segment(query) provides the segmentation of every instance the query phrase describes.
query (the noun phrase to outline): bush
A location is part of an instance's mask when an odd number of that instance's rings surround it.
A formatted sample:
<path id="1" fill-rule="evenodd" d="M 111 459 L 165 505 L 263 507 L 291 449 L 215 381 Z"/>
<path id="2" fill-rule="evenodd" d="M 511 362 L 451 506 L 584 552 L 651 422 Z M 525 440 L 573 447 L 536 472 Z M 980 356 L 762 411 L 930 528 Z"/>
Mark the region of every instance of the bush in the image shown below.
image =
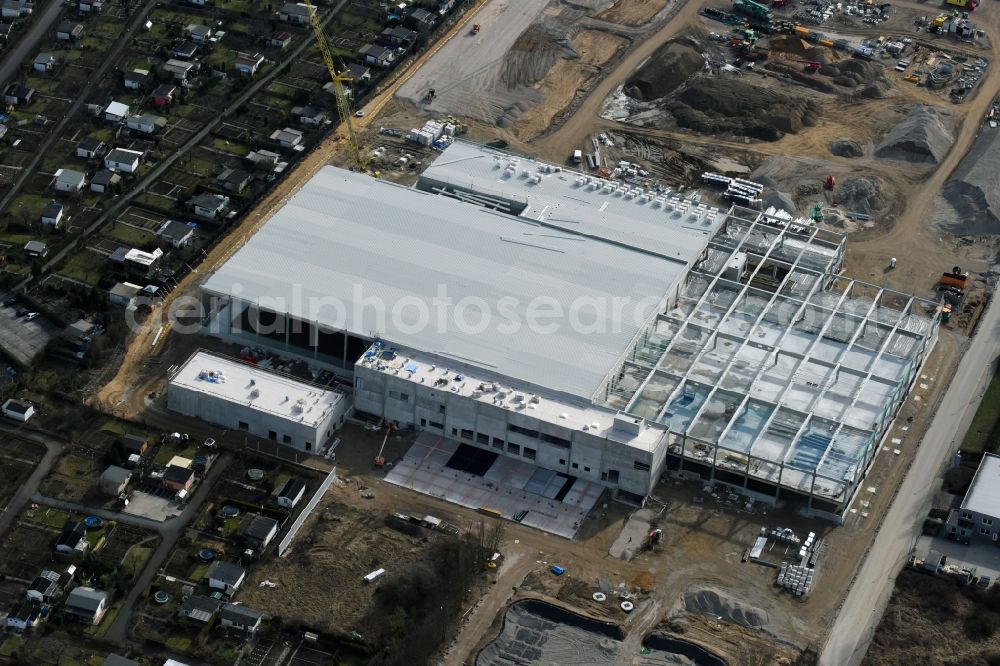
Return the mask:
<path id="1" fill-rule="evenodd" d="M 970 640 L 977 641 L 983 641 L 989 639 L 995 632 L 999 621 L 1000 623 L 1000 615 L 992 611 L 982 611 L 984 612 L 972 613 L 965 617 L 963 624 L 963 628 L 966 635 Z"/>

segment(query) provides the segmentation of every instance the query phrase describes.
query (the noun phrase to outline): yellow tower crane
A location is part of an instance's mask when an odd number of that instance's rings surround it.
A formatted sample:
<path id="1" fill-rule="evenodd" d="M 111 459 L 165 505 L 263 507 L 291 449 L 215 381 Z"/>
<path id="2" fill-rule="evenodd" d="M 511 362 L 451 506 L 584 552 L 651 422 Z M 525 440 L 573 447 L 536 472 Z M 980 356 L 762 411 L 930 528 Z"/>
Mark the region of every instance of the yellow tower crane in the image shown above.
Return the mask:
<path id="1" fill-rule="evenodd" d="M 339 116 L 346 129 L 346 136 L 354 168 L 360 171 L 368 172 L 368 160 L 359 143 L 352 120 L 351 104 L 345 83 L 349 83 L 351 79 L 345 70 L 338 74 L 334 59 L 322 29 L 316 9 L 309 0 L 304 0 L 304 4 L 308 7 L 310 21 L 316 40 L 332 82 Z"/>

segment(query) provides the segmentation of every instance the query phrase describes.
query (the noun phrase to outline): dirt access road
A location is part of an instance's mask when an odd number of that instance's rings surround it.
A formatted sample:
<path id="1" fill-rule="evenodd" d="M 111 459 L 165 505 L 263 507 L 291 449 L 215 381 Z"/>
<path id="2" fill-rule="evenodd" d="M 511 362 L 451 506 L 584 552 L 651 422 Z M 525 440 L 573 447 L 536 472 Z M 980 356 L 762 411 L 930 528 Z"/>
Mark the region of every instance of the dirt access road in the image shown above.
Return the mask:
<path id="1" fill-rule="evenodd" d="M 830 666 L 850 666 L 861 662 L 892 592 L 896 575 L 906 560 L 920 532 L 922 521 L 944 465 L 961 442 L 971 416 L 979 406 L 985 386 L 992 374 L 993 361 L 1000 350 L 1000 308 L 994 299 L 981 321 L 979 330 L 963 359 L 939 407 L 910 468 L 842 607 L 823 651 L 821 663 Z"/>
<path id="2" fill-rule="evenodd" d="M 246 243 L 274 213 L 279 208 L 321 169 L 346 150 L 344 142 L 331 138 L 342 133 L 339 128 L 331 137 L 325 140 L 297 164 L 281 183 L 257 204 L 231 233 L 212 249 L 197 268 L 187 275 L 163 301 L 157 312 L 136 330 L 114 377 L 96 392 L 90 401 L 91 405 L 127 418 L 135 418 L 144 408 L 143 395 L 135 395 L 134 388 L 143 373 L 143 362 L 153 351 L 153 341 L 157 338 L 157 346 L 161 346 L 171 327 L 169 319 L 179 298 L 183 296 L 196 296 L 196 290 L 207 277 Z M 432 57 L 462 30 L 468 20 L 478 12 L 488 0 L 478 0 L 435 45 L 417 58 L 399 74 L 397 79 L 375 95 L 363 108 L 364 117 L 354 119 L 355 127 L 361 134 L 397 91 L 428 59 Z"/>

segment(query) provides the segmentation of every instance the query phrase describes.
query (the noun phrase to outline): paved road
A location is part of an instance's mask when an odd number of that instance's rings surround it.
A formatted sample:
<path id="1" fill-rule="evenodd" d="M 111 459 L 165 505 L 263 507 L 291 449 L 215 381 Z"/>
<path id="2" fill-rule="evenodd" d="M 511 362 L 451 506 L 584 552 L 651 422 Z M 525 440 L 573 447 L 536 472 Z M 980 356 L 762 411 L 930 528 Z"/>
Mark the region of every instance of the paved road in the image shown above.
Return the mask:
<path id="1" fill-rule="evenodd" d="M 64 445 L 62 441 L 36 432 L 4 423 L 0 423 L 0 432 L 36 442 L 46 447 L 46 452 L 41 460 L 27 480 L 21 487 L 0 514 L 0 535 L 4 535 L 30 498 L 35 494 L 41 481 L 48 473 L 57 457 L 61 454 Z"/>
<path id="2" fill-rule="evenodd" d="M 162 522 L 136 515 L 93 507 L 73 502 L 47 497 L 36 492 L 32 496 L 32 500 L 37 503 L 63 510 L 97 516 L 107 520 L 113 520 L 145 529 L 150 529 L 158 531 L 162 531 L 169 521 Z"/>
<path id="3" fill-rule="evenodd" d="M 158 0 L 149 0 L 132 15 L 132 21 L 124 34 L 120 35 L 113 48 L 107 53 L 106 57 L 96 71 L 91 74 L 83 88 L 75 96 L 75 100 L 56 125 L 49 131 L 37 150 L 37 154 L 27 166 L 21 170 L 19 176 L 0 201 L 0 213 L 6 209 L 26 181 L 35 171 L 43 156 L 47 154 L 50 146 L 61 134 L 68 122 L 79 122 L 76 116 L 85 100 L 90 98 L 90 91 L 101 82 L 110 68 L 119 64 L 119 58 L 123 50 L 131 41 L 139 29 L 145 22 L 147 16 L 158 3 Z M 56 7 L 61 4 L 58 0 L 50 0 Z"/>
<path id="4" fill-rule="evenodd" d="M 847 666 L 860 663 L 863 658 L 892 591 L 896 576 L 907 559 L 920 533 L 922 523 L 943 468 L 960 444 L 971 418 L 979 404 L 1000 346 L 1000 309 L 995 298 L 981 320 L 980 327 L 962 361 L 922 441 L 912 465 L 908 471 L 841 609 L 828 638 L 821 657 L 821 664 L 828 666 Z"/>
<path id="5" fill-rule="evenodd" d="M 41 14 L 37 16 L 37 9 L 40 3 L 35 5 L 36 10 L 33 23 L 28 34 L 23 37 L 12 50 L 6 53 L 0 63 L 0 89 L 4 88 L 9 80 L 17 74 L 24 59 L 32 52 L 39 41 L 49 32 L 50 28 L 59 16 L 64 4 L 59 0 L 49 0 L 49 3 Z"/>
<path id="6" fill-rule="evenodd" d="M 51 269 L 77 250 L 81 241 L 98 230 L 128 205 L 134 197 L 144 192 L 180 157 L 199 144 L 215 127 L 232 114 L 292 63 L 298 60 L 307 47 L 313 43 L 314 39 L 311 31 L 283 60 L 265 74 L 259 77 L 213 119 L 207 123 L 186 142 L 155 167 L 128 191 L 114 199 L 114 203 L 107 207 L 79 237 L 65 246 L 56 255 L 51 255 L 44 266 L 46 270 Z M 19 185 L 33 170 L 37 162 L 37 157 L 23 174 L 10 193 L 0 200 L 0 214 L 4 209 Z M 321 24 L 325 28 L 346 4 L 348 0 L 340 0 L 322 20 Z M 34 278 L 29 276 L 16 285 L 12 291 L 24 290 Z M 138 14 L 143 15 L 159 1 L 150 0 Z M 59 134 L 60 127 L 50 133 L 48 141 Z M 67 122 L 72 114 L 67 114 L 62 123 Z M 82 94 L 78 101 L 83 99 Z"/>
<path id="7" fill-rule="evenodd" d="M 128 641 L 128 630 L 132 623 L 132 617 L 139 598 L 153 580 L 177 541 L 198 511 L 221 474 L 230 463 L 232 459 L 231 453 L 225 452 L 216 460 L 199 486 L 185 510 L 178 516 L 159 524 L 161 542 L 149 559 L 125 600 L 121 610 L 108 631 L 106 638 L 120 645 L 125 645 Z"/>

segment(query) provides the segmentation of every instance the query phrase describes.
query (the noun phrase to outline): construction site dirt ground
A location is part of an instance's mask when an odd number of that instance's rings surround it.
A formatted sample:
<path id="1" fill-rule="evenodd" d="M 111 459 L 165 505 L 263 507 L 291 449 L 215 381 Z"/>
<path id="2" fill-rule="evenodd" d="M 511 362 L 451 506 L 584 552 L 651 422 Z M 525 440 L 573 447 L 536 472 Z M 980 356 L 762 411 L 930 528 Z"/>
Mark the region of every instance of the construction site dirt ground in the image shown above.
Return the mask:
<path id="1" fill-rule="evenodd" d="M 666 536 L 663 544 L 627 563 L 606 554 L 631 509 L 615 502 L 593 513 L 575 543 L 512 524 L 508 526 L 504 562 L 496 574 L 497 581 L 467 615 L 443 663 L 462 664 L 494 635 L 515 587 L 595 613 L 590 595 L 606 582 L 638 593 L 638 607 L 630 617 L 606 607 L 607 618 L 626 623 L 632 636 L 648 633 L 674 620 L 691 625 L 709 642 L 728 642 L 734 651 L 747 634 L 783 649 L 817 647 L 832 622 L 857 566 L 915 450 L 927 420 L 966 342 L 963 332 L 944 330 L 919 382 L 929 388 L 916 390 L 905 404 L 891 437 L 902 440 L 880 453 L 844 527 L 804 519 L 795 512 L 780 508 L 747 512 L 705 495 L 697 483 L 666 481 L 654 493 L 665 508 L 658 518 Z M 815 178 L 816 196 L 823 197 L 821 182 L 831 169 L 878 173 L 888 191 L 889 207 L 869 228 L 858 228 L 848 243 L 846 274 L 922 296 L 931 295 L 938 274 L 956 264 L 974 271 L 987 271 L 995 259 L 996 246 L 993 238 L 970 240 L 945 236 L 927 222 L 938 191 L 976 139 L 980 122 L 1000 85 L 997 47 L 987 53 L 994 63 L 975 96 L 960 106 L 947 105 L 954 114 L 953 146 L 935 168 L 864 157 L 853 160 L 830 155 L 829 143 L 842 137 L 873 145 L 905 107 L 917 103 L 942 104 L 924 91 L 891 78 L 896 94 L 880 101 L 826 102 L 816 126 L 769 143 L 752 143 L 681 131 L 637 128 L 600 117 L 606 98 L 666 41 L 708 26 L 698 13 L 702 7 L 718 5 L 702 0 L 671 4 L 663 23 L 641 23 L 645 16 L 665 16 L 655 2 L 621 0 L 617 3 L 595 3 L 594 15 L 579 17 L 586 30 L 574 34 L 572 45 L 581 59 L 557 59 L 547 74 L 530 85 L 535 103 L 503 128 L 469 119 L 471 139 L 507 141 L 513 149 L 559 163 L 601 131 L 633 135 L 661 146 L 683 166 L 687 153 L 696 152 L 706 163 L 727 159 L 754 171 L 769 158 L 803 156 L 769 177 L 793 192 Z M 461 527 L 482 519 L 475 513 L 383 483 L 369 461 L 381 440 L 375 433 L 345 431 L 337 456 L 338 473 L 374 490 L 374 499 L 365 499 L 351 482 L 334 489 L 326 499 L 330 518 L 321 530 L 308 523 L 301 536 L 319 540 L 324 550 L 307 564 L 357 573 L 325 540 L 327 534 L 355 534 L 336 521 L 373 532 L 366 538 L 353 535 L 352 548 L 377 549 L 382 536 L 382 517 L 392 511 L 433 514 Z M 826 542 L 813 592 L 802 602 L 776 590 L 773 569 L 741 562 L 741 554 L 762 526 L 817 532 Z M 114 379 L 97 392 L 95 403 L 136 417 L 144 413 L 150 387 L 163 380 L 163 367 L 143 363 L 151 353 L 182 354 L 185 345 L 172 336 L 152 348 L 158 328 L 152 325 L 138 331 Z M 312 153 L 174 293 L 187 293 L 240 246 L 297 187 L 331 159 L 341 159 L 332 142 Z M 681 609 L 687 592 L 708 589 L 724 589 L 734 600 L 767 614 L 764 626 L 754 630 Z M 393 98 L 391 86 L 373 102 L 363 124 L 408 129 L 428 117 L 425 107 Z M 258 574 L 290 586 L 309 584 L 294 555 L 259 568 Z M 345 610 L 333 612 L 334 622 L 350 624 L 365 596 L 344 596 Z M 1000 18 L 987 13 L 976 16 L 995 44 Z M 620 30 L 597 30 L 591 20 L 620 22 Z M 546 571 L 555 562 L 568 569 L 558 580 Z M 406 543 L 392 551 L 404 559 L 416 552 Z M 255 591 L 262 604 L 282 588 Z M 389 442 L 397 456 L 407 444 L 402 437 Z M 370 130 L 362 135 L 371 146 L 380 139 Z M 895 271 L 886 271 L 889 257 L 899 258 Z M 601 61 L 616 42 L 621 51 Z M 919 3 L 901 2 L 902 7 L 920 11 Z M 586 83 L 576 83 L 579 72 L 587 73 Z M 363 563 L 367 556 L 345 548 Z"/>

